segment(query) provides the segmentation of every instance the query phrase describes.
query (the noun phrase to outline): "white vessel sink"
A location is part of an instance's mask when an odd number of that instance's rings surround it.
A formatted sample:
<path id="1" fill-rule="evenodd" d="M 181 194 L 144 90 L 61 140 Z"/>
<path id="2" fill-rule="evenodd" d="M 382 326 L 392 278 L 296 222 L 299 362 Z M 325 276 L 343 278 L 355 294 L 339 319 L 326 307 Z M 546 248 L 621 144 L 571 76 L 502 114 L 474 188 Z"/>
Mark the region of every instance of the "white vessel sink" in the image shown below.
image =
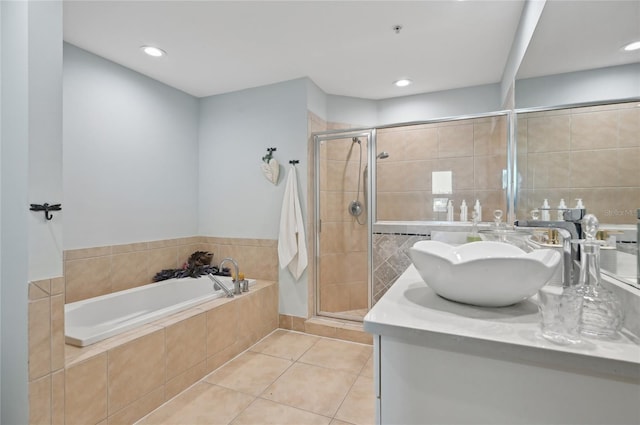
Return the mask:
<path id="1" fill-rule="evenodd" d="M 560 263 L 562 254 L 552 249 L 539 249 L 528 253 L 517 247 L 506 243 L 490 241 L 479 241 L 456 246 L 437 241 L 418 241 L 410 250 L 410 257 L 425 283 L 439 295 L 453 301 L 485 307 L 498 307 L 512 305 L 533 295 L 550 280 Z"/>

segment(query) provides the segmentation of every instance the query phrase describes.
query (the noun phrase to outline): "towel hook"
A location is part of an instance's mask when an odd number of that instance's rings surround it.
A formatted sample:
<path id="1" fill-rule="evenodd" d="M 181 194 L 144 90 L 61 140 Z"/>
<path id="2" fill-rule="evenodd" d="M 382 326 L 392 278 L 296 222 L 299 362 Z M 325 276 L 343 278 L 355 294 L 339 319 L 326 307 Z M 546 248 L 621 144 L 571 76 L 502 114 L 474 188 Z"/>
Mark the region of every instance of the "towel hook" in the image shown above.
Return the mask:
<path id="1" fill-rule="evenodd" d="M 289 163 L 293 165 L 298 164 L 299 162 L 299 160 L 290 160 Z"/>
<path id="2" fill-rule="evenodd" d="M 55 204 L 51 205 L 47 203 L 43 203 L 45 204 L 30 204 L 30 210 L 33 211 L 44 211 L 46 220 L 48 221 L 52 219 L 53 217 L 50 213 L 50 211 L 60 211 L 61 209 L 61 204 Z"/>

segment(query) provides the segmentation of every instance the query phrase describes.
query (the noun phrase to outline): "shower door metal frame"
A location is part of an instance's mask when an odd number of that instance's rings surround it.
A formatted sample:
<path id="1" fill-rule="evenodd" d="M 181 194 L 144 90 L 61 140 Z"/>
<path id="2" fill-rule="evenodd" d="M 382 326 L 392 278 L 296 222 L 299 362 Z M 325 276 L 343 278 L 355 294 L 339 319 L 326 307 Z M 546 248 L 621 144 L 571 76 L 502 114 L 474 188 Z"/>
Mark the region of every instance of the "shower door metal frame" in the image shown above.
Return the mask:
<path id="1" fill-rule="evenodd" d="M 337 130 L 313 133 L 314 145 L 314 173 L 315 221 L 314 225 L 315 237 L 315 286 L 314 315 L 352 321 L 362 322 L 353 316 L 339 313 L 322 311 L 320 309 L 320 242 L 321 224 L 320 205 L 320 149 L 321 143 L 339 139 L 366 138 L 367 142 L 366 154 L 368 169 L 367 178 L 365 182 L 368 196 L 366 200 L 367 238 L 367 309 L 370 310 L 372 305 L 372 298 L 373 272 L 372 268 L 373 260 L 372 238 L 373 224 L 375 216 L 376 195 L 373 189 L 373 183 L 376 177 L 375 157 L 376 153 L 376 128 L 363 128 L 359 129 Z"/>

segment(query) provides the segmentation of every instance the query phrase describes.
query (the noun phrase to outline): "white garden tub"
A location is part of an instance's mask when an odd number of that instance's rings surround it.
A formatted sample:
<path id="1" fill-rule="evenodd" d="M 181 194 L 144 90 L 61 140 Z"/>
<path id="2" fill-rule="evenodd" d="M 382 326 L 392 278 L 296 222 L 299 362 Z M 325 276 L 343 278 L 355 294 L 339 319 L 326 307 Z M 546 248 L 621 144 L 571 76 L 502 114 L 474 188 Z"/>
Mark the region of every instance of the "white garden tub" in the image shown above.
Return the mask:
<path id="1" fill-rule="evenodd" d="M 206 276 L 194 278 L 171 279 L 68 304 L 65 305 L 65 343 L 81 347 L 89 345 L 139 326 L 217 298 L 225 296 L 222 290 L 215 291 L 213 282 Z M 229 288 L 233 291 L 233 284 L 230 277 L 215 276 Z M 255 280 L 249 279 L 249 286 L 254 284 Z"/>

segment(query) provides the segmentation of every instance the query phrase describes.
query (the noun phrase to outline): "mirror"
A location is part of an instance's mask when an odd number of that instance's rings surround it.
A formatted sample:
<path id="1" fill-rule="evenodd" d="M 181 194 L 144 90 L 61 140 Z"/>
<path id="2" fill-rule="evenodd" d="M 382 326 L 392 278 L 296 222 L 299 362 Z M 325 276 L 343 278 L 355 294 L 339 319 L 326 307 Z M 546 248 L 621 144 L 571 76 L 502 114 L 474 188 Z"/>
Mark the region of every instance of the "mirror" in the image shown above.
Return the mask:
<path id="1" fill-rule="evenodd" d="M 582 198 L 587 211 L 597 215 L 603 230 L 602 270 L 630 284 L 638 285 L 638 235 L 637 212 L 640 207 L 640 176 L 637 171 L 640 157 L 640 50 L 625 52 L 622 46 L 640 39 L 640 2 L 612 1 L 573 2 L 547 1 L 526 54 L 518 71 L 515 89 L 515 100 L 517 120 L 517 159 L 518 181 L 516 217 L 526 219 L 530 211 L 541 207 L 546 198 L 551 208 L 557 208 L 563 199 L 568 207 L 576 207 L 576 198 Z"/>

